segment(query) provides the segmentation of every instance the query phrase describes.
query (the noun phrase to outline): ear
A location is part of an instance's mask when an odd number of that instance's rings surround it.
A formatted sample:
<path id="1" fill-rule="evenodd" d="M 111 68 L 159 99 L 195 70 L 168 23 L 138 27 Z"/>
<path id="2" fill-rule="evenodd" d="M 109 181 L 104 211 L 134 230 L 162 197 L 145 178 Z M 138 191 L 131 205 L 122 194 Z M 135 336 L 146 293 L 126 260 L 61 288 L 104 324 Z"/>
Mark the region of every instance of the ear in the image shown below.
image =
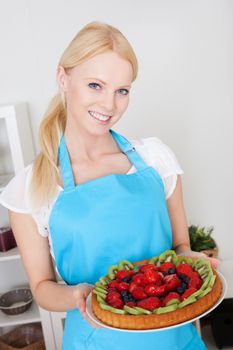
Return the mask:
<path id="1" fill-rule="evenodd" d="M 61 91 L 64 92 L 66 91 L 66 85 L 67 75 L 65 71 L 64 67 L 59 65 L 57 69 L 57 81 Z"/>

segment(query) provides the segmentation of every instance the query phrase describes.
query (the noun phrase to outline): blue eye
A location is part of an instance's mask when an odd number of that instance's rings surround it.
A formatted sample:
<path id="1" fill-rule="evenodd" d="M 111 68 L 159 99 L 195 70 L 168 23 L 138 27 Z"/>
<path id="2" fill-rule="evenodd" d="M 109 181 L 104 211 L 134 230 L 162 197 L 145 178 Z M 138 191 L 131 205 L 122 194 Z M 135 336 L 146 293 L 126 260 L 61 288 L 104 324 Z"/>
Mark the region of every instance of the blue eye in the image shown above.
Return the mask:
<path id="1" fill-rule="evenodd" d="M 127 95 L 129 92 L 129 90 L 125 89 L 120 89 L 119 88 L 118 93 L 122 95 Z"/>
<path id="2" fill-rule="evenodd" d="M 98 90 L 100 87 L 101 86 L 97 83 L 89 83 L 88 86 L 92 89 Z"/>

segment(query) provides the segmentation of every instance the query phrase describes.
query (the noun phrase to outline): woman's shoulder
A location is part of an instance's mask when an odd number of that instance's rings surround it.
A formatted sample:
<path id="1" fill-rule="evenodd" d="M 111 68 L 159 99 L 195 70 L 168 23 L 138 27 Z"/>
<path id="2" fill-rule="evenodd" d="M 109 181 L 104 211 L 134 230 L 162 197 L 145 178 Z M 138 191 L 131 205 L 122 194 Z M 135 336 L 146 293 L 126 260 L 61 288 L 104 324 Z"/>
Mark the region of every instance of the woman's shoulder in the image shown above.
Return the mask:
<path id="1" fill-rule="evenodd" d="M 183 173 L 175 154 L 167 144 L 163 142 L 160 138 L 156 137 L 145 137 L 147 138 L 133 139 L 130 140 L 131 144 L 135 147 L 136 151 L 139 153 L 146 163 L 156 168 L 163 177 L 167 177 L 174 174 L 179 174 Z"/>

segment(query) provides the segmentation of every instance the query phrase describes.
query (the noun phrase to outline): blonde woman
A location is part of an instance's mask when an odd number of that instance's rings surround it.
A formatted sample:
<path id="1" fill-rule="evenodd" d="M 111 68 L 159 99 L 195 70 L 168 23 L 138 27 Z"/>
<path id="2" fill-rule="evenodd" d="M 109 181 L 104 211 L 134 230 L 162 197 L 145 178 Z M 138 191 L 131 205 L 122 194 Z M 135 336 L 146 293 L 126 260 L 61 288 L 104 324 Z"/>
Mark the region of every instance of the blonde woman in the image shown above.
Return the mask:
<path id="1" fill-rule="evenodd" d="M 94 22 L 85 26 L 71 42 L 61 57 L 57 71 L 57 76 L 60 92 L 51 102 L 40 129 L 41 152 L 33 163 L 16 176 L 1 195 L 1 202 L 10 209 L 10 220 L 29 280 L 31 289 L 38 304 L 51 311 L 67 311 L 62 349 L 69 350 L 96 349 L 100 350 L 129 349 L 140 350 L 144 348 L 173 350 L 177 349 L 197 350 L 206 348 L 191 324 L 165 331 L 142 333 L 122 332 L 97 327 L 86 315 L 86 299 L 99 277 L 106 274 L 106 268 L 122 259 L 137 261 L 159 254 L 172 247 L 179 252 L 190 251 L 185 215 L 183 205 L 180 175 L 182 171 L 174 155 L 167 146 L 158 139 L 153 137 L 130 142 L 122 136 L 112 130 L 113 125 L 122 117 L 128 105 L 131 86 L 137 75 L 137 59 L 130 44 L 120 31 L 110 25 Z M 66 284 L 57 284 L 53 264 L 53 258 L 58 272 Z"/>

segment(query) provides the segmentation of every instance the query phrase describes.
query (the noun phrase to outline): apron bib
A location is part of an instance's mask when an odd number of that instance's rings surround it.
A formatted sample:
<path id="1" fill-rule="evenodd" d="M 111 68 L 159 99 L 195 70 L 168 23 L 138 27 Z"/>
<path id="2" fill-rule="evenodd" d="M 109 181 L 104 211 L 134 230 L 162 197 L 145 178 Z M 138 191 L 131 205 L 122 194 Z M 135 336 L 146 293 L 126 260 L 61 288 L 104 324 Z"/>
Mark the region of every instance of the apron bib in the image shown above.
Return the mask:
<path id="1" fill-rule="evenodd" d="M 75 285 L 82 282 L 94 284 L 100 277 L 107 274 L 107 270 L 110 265 L 118 264 L 120 260 L 125 259 L 132 261 L 142 260 L 159 254 L 172 247 L 172 235 L 162 179 L 155 169 L 146 164 L 128 141 L 122 136 L 111 130 L 111 134 L 117 143 L 122 152 L 126 154 L 131 163 L 135 166 L 137 172 L 130 174 L 112 174 L 95 179 L 76 186 L 74 182 L 70 161 L 64 138 L 62 135 L 59 150 L 59 158 L 64 189 L 59 195 L 50 215 L 49 225 L 57 269 L 64 281 L 69 285 Z M 74 309 L 67 312 L 63 342 L 63 350 L 131 350 L 140 350 L 148 345 L 150 349 L 163 350 L 201 350 L 206 348 L 197 333 L 195 327 L 191 324 L 164 331 L 147 332 L 121 332 L 104 328 L 98 329 L 91 326 L 83 319 L 78 309 Z"/>

